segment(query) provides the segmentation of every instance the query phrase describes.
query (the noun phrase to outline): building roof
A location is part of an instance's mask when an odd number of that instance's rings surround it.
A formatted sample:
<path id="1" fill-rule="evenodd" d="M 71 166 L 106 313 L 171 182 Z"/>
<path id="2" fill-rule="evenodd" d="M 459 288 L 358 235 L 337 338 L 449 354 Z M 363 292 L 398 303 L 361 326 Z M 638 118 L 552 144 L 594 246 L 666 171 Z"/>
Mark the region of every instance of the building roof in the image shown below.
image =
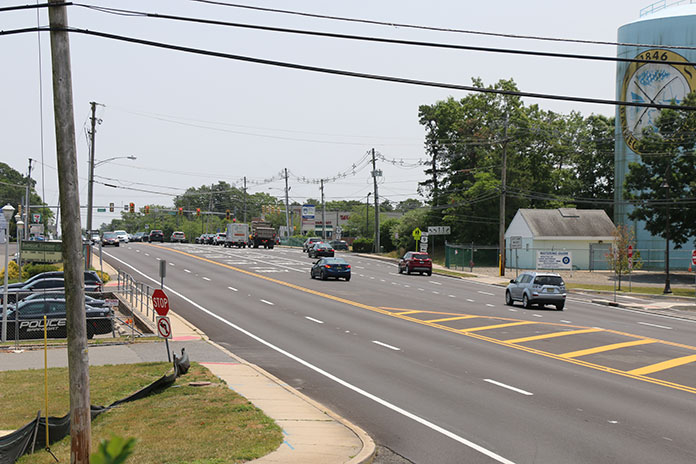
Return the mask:
<path id="1" fill-rule="evenodd" d="M 615 230 L 615 226 L 604 210 L 567 208 L 560 208 L 556 209 L 521 209 L 517 212 L 522 216 L 535 238 L 547 237 L 551 238 L 574 237 L 572 238 L 585 237 L 591 238 L 596 237 L 612 237 Z"/>

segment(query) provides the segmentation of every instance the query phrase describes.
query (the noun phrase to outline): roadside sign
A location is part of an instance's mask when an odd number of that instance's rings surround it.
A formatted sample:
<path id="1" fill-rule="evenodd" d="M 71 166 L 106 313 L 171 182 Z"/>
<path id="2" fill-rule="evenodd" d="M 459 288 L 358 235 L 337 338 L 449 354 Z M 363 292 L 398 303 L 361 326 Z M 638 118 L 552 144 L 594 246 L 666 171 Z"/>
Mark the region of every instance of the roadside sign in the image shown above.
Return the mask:
<path id="1" fill-rule="evenodd" d="M 97 208 L 97 212 L 103 213 L 101 212 L 106 212 L 106 208 Z"/>
<path id="2" fill-rule="evenodd" d="M 32 213 L 32 221 L 33 223 L 37 223 L 41 222 L 41 214 L 39 213 Z"/>
<path id="3" fill-rule="evenodd" d="M 428 233 L 422 232 L 421 235 L 420 242 L 423 243 L 427 244 L 428 243 L 428 239 L 429 235 Z"/>
<path id="4" fill-rule="evenodd" d="M 419 228 L 415 228 L 412 233 L 413 238 L 417 241 L 420 241 L 422 233 L 420 229 Z"/>
<path id="5" fill-rule="evenodd" d="M 451 231 L 451 227 L 449 226 L 429 226 L 428 229 L 428 234 L 431 235 L 450 235 Z"/>
<path id="6" fill-rule="evenodd" d="M 695 267 L 696 265 L 696 250 L 692 250 L 692 263 Z"/>
<path id="7" fill-rule="evenodd" d="M 111 307 L 117 307 L 119 303 L 119 300 L 117 299 L 106 299 L 105 301 L 105 305 Z"/>
<path id="8" fill-rule="evenodd" d="M 632 258 L 633 254 L 633 249 L 632 245 L 629 245 L 628 248 L 627 256 L 630 258 Z"/>
<path id="9" fill-rule="evenodd" d="M 572 270 L 572 253 L 568 251 L 541 251 L 537 251 L 537 256 L 536 269 L 561 269 Z"/>
<path id="10" fill-rule="evenodd" d="M 168 339 L 172 339 L 172 333 L 170 319 L 165 316 L 158 316 L 156 321 L 158 336 L 162 338 Z"/>
<path id="11" fill-rule="evenodd" d="M 152 295 L 152 299 L 154 310 L 161 316 L 166 316 L 169 310 L 169 303 L 168 298 L 164 291 L 160 289 L 155 289 Z"/>
<path id="12" fill-rule="evenodd" d="M 513 249 L 521 249 L 522 247 L 522 237 L 520 236 L 511 236 L 510 239 L 510 248 Z"/>

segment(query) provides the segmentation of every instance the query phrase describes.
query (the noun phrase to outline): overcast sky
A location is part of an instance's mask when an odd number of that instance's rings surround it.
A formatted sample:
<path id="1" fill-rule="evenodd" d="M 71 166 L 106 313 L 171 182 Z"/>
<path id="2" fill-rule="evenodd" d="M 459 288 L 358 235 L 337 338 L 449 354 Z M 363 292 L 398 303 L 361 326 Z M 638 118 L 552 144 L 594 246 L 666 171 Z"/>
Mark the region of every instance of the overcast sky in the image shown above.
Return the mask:
<path id="1" fill-rule="evenodd" d="M 283 196 L 283 180 L 257 185 L 287 169 L 295 176 L 310 179 L 329 178 L 350 170 L 372 147 L 388 159 L 405 160 L 400 168 L 380 161 L 377 168 L 383 170 L 379 195 L 394 202 L 416 196 L 417 182 L 424 179 L 423 166 L 413 166 L 423 155 L 424 130 L 418 123 L 418 106 L 451 97 L 464 98 L 465 92 L 328 75 L 171 51 L 73 33 L 70 38 L 81 201 L 87 204 L 88 146 L 85 132 L 89 123 L 91 101 L 99 102 L 96 160 L 133 155 L 137 160 L 117 159 L 95 168 L 96 181 L 159 193 L 113 188 L 95 183 L 94 206 L 129 203 L 171 205 L 173 196 L 187 188 L 222 180 L 241 187 L 241 178 L 247 176 L 249 191 Z M 514 78 L 521 91 L 615 99 L 615 64 L 465 51 L 442 50 L 314 37 L 110 14 L 76 6 L 68 7 L 69 26 L 201 49 L 342 70 L 465 85 L 478 76 L 488 85 L 502 79 Z M 650 1 L 611 0 L 595 1 L 510 0 L 502 1 L 431 0 L 267 1 L 245 1 L 245 4 L 319 14 L 418 25 L 526 35 L 616 42 L 617 28 L 638 18 L 640 9 Z M 49 38 L 47 33 L 0 36 L 0 88 L 2 92 L 0 159 L 25 174 L 29 158 L 38 160 L 32 173 L 39 193 L 50 206 L 58 203 Z M 87 4 L 157 13 L 308 30 L 447 43 L 616 56 L 616 47 L 502 38 L 382 26 L 255 11 L 181 0 L 96 1 L 85 0 Z M 325 186 L 326 199 L 363 199 L 373 186 L 368 168 Z M 46 11 L 0 12 L 0 30 L 48 25 Z M 611 106 L 529 99 L 547 110 L 615 115 Z M 291 199 L 299 202 L 320 196 L 318 184 L 300 182 L 291 176 Z M 95 227 L 119 215 L 94 212 Z M 43 153 L 40 139 L 43 116 Z M 4 0 L 3 5 L 25 3 Z"/>

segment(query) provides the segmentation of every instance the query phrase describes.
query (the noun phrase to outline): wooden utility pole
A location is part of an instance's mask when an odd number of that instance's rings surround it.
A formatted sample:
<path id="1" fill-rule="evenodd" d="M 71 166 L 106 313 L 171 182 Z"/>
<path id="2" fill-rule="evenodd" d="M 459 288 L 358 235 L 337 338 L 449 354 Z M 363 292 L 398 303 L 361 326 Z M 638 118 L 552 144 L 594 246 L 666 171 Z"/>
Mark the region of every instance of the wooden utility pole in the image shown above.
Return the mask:
<path id="1" fill-rule="evenodd" d="M 96 128 L 97 119 L 96 116 L 96 102 L 90 102 L 92 115 L 91 118 L 90 144 L 89 161 L 88 192 L 87 224 L 87 236 L 91 241 L 92 233 L 93 199 L 94 170 L 95 160 L 95 150 Z"/>
<path id="2" fill-rule="evenodd" d="M 321 200 L 322 206 L 322 239 L 326 241 L 326 225 L 325 212 L 324 191 L 324 180 L 320 179 Z"/>
<path id="3" fill-rule="evenodd" d="M 286 218 L 287 236 L 288 239 L 292 235 L 290 227 L 291 227 L 290 221 L 289 200 L 288 174 L 287 168 L 285 168 L 285 214 Z"/>
<path id="4" fill-rule="evenodd" d="M 505 233 L 506 188 L 506 175 L 507 153 L 507 144 L 508 118 L 506 113 L 504 124 L 504 130 L 502 156 L 501 183 L 500 202 L 499 247 L 499 263 L 500 267 L 499 270 L 500 276 L 504 276 L 506 264 Z"/>
<path id="5" fill-rule="evenodd" d="M 62 254 L 65 282 L 70 405 L 71 464 L 89 464 L 91 429 L 89 378 L 89 368 L 86 331 L 84 283 L 79 194 L 70 57 L 67 10 L 61 0 L 49 0 L 49 17 L 51 46 L 55 125 L 60 204 L 62 211 Z"/>
<path id="6" fill-rule="evenodd" d="M 379 212 L 379 208 L 378 189 L 377 182 L 378 172 L 376 169 L 376 164 L 375 151 L 373 147 L 372 152 L 372 163 L 373 169 L 372 174 L 374 185 L 374 193 L 375 215 L 375 239 L 374 243 L 375 247 L 374 249 L 375 253 L 380 253 L 380 235 Z"/>
<path id="7" fill-rule="evenodd" d="M 30 209 L 30 202 L 31 180 L 32 163 L 33 159 L 29 158 L 28 173 L 26 189 L 25 196 L 25 226 L 23 234 L 24 234 L 24 239 L 28 241 L 30 234 L 30 226 L 31 222 Z"/>
<path id="8" fill-rule="evenodd" d="M 243 200 L 243 206 L 244 210 L 243 217 L 243 222 L 246 223 L 247 221 L 247 180 L 245 176 L 244 178 L 244 182 L 243 193 L 244 191 Z"/>

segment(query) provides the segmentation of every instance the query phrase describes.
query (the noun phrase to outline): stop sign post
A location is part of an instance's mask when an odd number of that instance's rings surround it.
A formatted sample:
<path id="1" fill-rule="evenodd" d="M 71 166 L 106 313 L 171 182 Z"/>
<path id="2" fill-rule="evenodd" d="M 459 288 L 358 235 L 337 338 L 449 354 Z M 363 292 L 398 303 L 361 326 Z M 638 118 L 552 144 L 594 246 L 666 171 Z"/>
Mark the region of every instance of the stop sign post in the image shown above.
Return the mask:
<path id="1" fill-rule="evenodd" d="M 169 310 L 169 304 L 168 297 L 162 289 L 157 289 L 153 291 L 152 297 L 153 307 L 159 316 L 166 316 Z"/>
<path id="2" fill-rule="evenodd" d="M 152 301 L 154 309 L 160 317 L 158 319 L 162 318 L 166 316 L 169 310 L 169 301 L 167 296 L 165 292 L 161 289 L 154 289 L 152 296 Z M 171 362 L 171 357 L 168 342 L 168 338 L 165 338 L 165 343 L 167 351 L 168 361 Z M 169 336 L 171 336 L 171 327 L 169 330 Z M 167 323 L 169 318 L 164 318 L 167 319 Z M 159 320 L 158 325 L 159 327 Z"/>
<path id="3" fill-rule="evenodd" d="M 627 250 L 628 264 L 629 270 L 632 270 L 633 266 L 633 249 L 632 245 L 629 245 Z"/>

